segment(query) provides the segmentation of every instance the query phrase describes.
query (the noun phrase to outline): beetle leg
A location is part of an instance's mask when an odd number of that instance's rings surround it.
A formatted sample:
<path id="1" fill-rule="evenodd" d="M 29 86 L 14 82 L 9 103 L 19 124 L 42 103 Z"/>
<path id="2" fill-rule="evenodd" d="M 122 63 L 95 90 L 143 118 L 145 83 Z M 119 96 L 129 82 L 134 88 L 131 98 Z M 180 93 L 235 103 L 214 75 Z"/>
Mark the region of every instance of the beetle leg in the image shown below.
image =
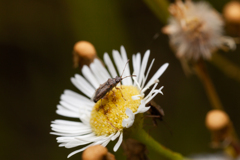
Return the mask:
<path id="1" fill-rule="evenodd" d="M 112 123 L 108 121 L 108 122 L 112 127 L 118 131 L 119 129 L 115 127 Z"/>
<path id="2" fill-rule="evenodd" d="M 96 110 L 98 111 L 103 108 L 102 101 L 102 99 L 100 99 L 101 101 L 101 103 L 98 109 Z"/>
<path id="3" fill-rule="evenodd" d="M 120 90 L 122 96 L 125 101 L 126 101 L 126 100 L 123 95 L 120 88 L 114 87 L 119 90 Z"/>
<path id="4" fill-rule="evenodd" d="M 114 91 L 115 90 L 111 90 L 114 96 L 114 100 L 113 103 L 114 103 L 117 108 L 117 104 L 115 103 L 114 102 L 115 100 L 116 102 L 116 95 Z"/>

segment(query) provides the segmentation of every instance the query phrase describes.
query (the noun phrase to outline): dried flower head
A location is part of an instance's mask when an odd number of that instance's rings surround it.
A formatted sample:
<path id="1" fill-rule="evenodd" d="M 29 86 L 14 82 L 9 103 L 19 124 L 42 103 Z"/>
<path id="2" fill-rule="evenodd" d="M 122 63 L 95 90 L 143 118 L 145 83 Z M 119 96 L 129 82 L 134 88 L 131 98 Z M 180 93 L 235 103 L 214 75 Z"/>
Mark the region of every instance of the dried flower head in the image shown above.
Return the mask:
<path id="1" fill-rule="evenodd" d="M 176 52 L 176 56 L 183 59 L 196 61 L 201 58 L 206 59 L 210 59 L 213 52 L 220 48 L 228 46 L 231 50 L 235 48 L 235 43 L 232 38 L 223 36 L 223 27 L 224 23 L 220 15 L 217 11 L 210 7 L 210 5 L 205 2 L 194 2 L 187 0 L 185 3 L 180 0 L 177 0 L 175 3 L 170 5 L 169 10 L 171 17 L 167 26 L 163 28 L 163 32 L 169 35 L 170 39 L 170 44 Z"/>
<path id="2" fill-rule="evenodd" d="M 162 87 L 156 89 L 159 82 L 158 79 L 164 72 L 168 66 L 167 63 L 161 66 L 149 81 L 147 81 L 148 76 L 154 61 L 153 59 L 149 67 L 147 67 L 150 54 L 149 50 L 145 53 L 142 59 L 140 53 L 133 55 L 133 65 L 134 73 L 133 82 L 130 77 L 122 80 L 122 85 L 116 87 L 111 90 L 100 100 L 95 103 L 92 99 L 96 89 L 110 78 L 114 78 L 123 72 L 123 77 L 129 76 L 131 71 L 129 67 L 126 63 L 128 60 L 126 52 L 123 46 L 121 48 L 121 53 L 115 50 L 113 52 L 114 61 L 118 71 L 118 74 L 111 59 L 107 53 L 104 54 L 104 61 L 107 68 L 103 66 L 100 60 L 96 59 L 89 66 L 83 66 L 82 71 L 83 76 L 76 74 L 74 78 L 71 79 L 72 82 L 85 96 L 69 90 L 66 90 L 61 97 L 60 105 L 57 106 L 57 114 L 67 117 L 76 118 L 76 121 L 62 120 L 54 120 L 51 125 L 53 131 L 51 134 L 57 135 L 57 141 L 61 147 L 71 148 L 79 146 L 85 146 L 69 154 L 69 157 L 79 152 L 83 151 L 89 147 L 95 145 L 101 145 L 105 147 L 110 141 L 113 141 L 119 137 L 118 141 L 112 150 L 117 151 L 123 140 L 123 131 L 132 126 L 135 120 L 143 118 L 137 118 L 137 116 L 142 116 L 142 113 L 146 112 L 149 108 L 146 104 L 153 99 L 157 94 L 162 93 Z M 153 86 L 149 93 L 145 95 L 145 92 L 152 86 Z M 125 71 L 123 71 L 125 65 L 126 65 Z M 140 125 L 138 121 L 137 125 Z"/>

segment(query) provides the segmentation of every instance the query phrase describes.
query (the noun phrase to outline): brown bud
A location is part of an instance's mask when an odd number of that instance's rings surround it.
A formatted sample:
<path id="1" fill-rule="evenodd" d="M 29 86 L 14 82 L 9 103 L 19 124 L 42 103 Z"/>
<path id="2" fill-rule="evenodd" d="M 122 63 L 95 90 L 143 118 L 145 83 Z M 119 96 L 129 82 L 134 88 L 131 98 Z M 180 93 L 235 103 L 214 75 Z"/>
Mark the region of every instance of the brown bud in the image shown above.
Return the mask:
<path id="1" fill-rule="evenodd" d="M 115 160 L 115 156 L 112 154 L 108 152 L 107 148 L 104 147 L 100 145 L 94 145 L 96 146 L 92 146 L 88 148 L 83 152 L 82 157 L 83 160 Z"/>
<path id="2" fill-rule="evenodd" d="M 223 14 L 225 18 L 228 22 L 236 23 L 240 24 L 240 2 L 236 1 L 232 1 L 230 2 L 229 2 L 225 5 L 223 10 Z"/>
<path id="3" fill-rule="evenodd" d="M 90 65 L 90 63 L 92 63 L 95 57 L 96 58 L 97 56 L 96 51 L 94 46 L 89 42 L 85 41 L 81 41 L 77 42 L 74 46 L 73 53 L 73 60 L 74 66 L 75 68 L 80 67 L 80 68 L 84 65 Z"/>
<path id="4" fill-rule="evenodd" d="M 223 111 L 219 110 L 212 110 L 208 112 L 206 118 L 206 125 L 208 129 L 213 131 L 220 130 L 228 126 L 230 122 L 228 115 Z"/>

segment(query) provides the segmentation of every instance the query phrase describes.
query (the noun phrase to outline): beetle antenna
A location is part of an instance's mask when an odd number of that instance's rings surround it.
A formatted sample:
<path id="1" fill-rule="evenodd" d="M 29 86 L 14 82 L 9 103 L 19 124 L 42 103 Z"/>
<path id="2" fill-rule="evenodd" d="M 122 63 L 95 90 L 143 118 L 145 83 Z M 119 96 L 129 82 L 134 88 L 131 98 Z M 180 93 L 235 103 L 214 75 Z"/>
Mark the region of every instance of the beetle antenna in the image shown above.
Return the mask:
<path id="1" fill-rule="evenodd" d="M 129 75 L 131 76 L 127 76 L 121 79 L 123 79 L 129 77 L 136 77 L 136 75 Z"/>
<path id="2" fill-rule="evenodd" d="M 121 76 L 120 76 L 121 78 L 123 74 L 128 63 L 129 63 L 129 58 L 125 65 L 124 69 Z"/>

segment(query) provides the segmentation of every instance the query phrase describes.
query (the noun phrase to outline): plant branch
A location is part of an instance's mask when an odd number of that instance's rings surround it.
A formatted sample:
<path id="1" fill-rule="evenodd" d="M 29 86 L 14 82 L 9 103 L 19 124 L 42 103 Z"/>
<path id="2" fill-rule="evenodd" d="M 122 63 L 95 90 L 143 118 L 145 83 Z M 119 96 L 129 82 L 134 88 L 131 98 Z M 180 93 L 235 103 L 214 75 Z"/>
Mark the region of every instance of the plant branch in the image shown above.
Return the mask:
<path id="1" fill-rule="evenodd" d="M 149 150 L 153 150 L 154 151 L 163 157 L 164 157 L 170 160 L 181 160 L 185 159 L 181 154 L 174 152 L 163 146 L 156 141 L 143 129 L 139 127 L 135 132 L 134 137 L 137 140 L 141 142 L 146 145 Z"/>

